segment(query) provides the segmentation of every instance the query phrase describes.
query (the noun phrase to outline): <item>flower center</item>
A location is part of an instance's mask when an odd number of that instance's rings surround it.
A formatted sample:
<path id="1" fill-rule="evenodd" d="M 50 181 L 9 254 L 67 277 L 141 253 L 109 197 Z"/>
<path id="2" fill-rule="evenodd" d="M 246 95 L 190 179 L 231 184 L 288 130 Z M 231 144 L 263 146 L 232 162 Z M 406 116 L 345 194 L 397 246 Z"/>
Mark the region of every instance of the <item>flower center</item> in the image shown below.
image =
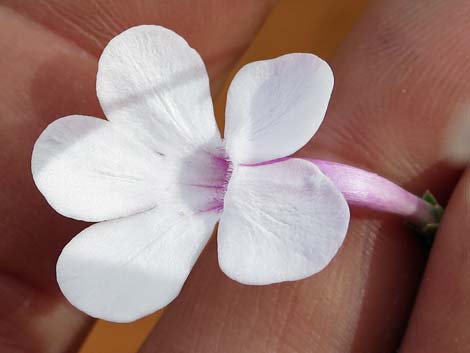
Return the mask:
<path id="1" fill-rule="evenodd" d="M 222 211 L 224 203 L 224 197 L 227 190 L 228 184 L 232 175 L 233 168 L 233 164 L 225 153 L 225 150 L 216 154 L 212 154 L 212 160 L 215 179 L 215 186 L 216 192 L 214 200 L 214 209 Z"/>

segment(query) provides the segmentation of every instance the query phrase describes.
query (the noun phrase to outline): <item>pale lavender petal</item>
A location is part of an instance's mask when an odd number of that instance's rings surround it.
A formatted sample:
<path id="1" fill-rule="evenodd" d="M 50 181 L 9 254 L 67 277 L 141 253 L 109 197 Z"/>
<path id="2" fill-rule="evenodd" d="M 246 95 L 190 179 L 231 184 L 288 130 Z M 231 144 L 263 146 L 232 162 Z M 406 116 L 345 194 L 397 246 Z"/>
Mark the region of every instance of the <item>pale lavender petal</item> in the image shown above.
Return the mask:
<path id="1" fill-rule="evenodd" d="M 290 155 L 295 152 L 308 142 L 318 129 L 323 120 L 333 87 L 334 80 L 332 70 L 326 62 L 313 54 L 301 53 L 291 53 L 274 59 L 254 62 L 243 67 L 237 74 L 231 83 L 227 96 L 225 131 L 226 146 L 228 154 L 235 163 L 255 163 Z"/>
<path id="2" fill-rule="evenodd" d="M 212 186 L 224 186 L 227 166 L 218 159 L 219 150 L 210 151 L 200 148 L 191 155 L 183 158 L 156 152 L 151 147 L 140 142 L 133 133 L 121 125 L 95 118 L 82 116 L 69 116 L 55 121 L 47 127 L 36 142 L 32 156 L 32 174 L 37 187 L 56 211 L 68 217 L 92 222 L 124 217 L 156 207 L 164 207 L 180 200 L 191 207 L 207 209 L 221 203 L 221 192 Z"/>
<path id="3" fill-rule="evenodd" d="M 330 180 L 312 163 L 299 159 L 292 159 L 276 163 L 256 166 L 235 166 L 224 200 L 224 209 L 219 226 L 218 239 L 218 253 L 220 268 L 231 278 L 245 284 L 266 284 L 301 279 L 320 271 L 330 262 L 343 242 L 349 222 L 349 208 L 343 196 Z"/>
<path id="4" fill-rule="evenodd" d="M 54 209 L 65 216 L 85 221 L 99 221 L 126 216 L 147 210 L 155 206 L 158 200 L 157 185 L 161 184 L 162 156 L 155 154 L 152 150 L 132 139 L 127 132 L 104 120 L 91 117 L 74 115 L 59 119 L 50 124 L 42 133 L 35 144 L 32 156 L 32 174 L 37 187 Z"/>
<path id="5" fill-rule="evenodd" d="M 219 212 L 196 212 L 183 203 L 176 202 L 163 207 L 154 209 L 128 217 L 99 223 L 88 227 L 74 238 L 62 251 L 57 264 L 57 280 L 64 295 L 77 308 L 94 317 L 116 322 L 127 322 L 135 320 L 152 313 L 166 305 L 178 295 L 196 260 L 209 239 L 219 215 Z"/>
<path id="6" fill-rule="evenodd" d="M 221 138 L 214 117 L 213 106 L 209 88 L 209 80 L 204 63 L 199 55 L 184 39 L 174 32 L 161 26 L 149 25 L 141 25 L 130 28 L 113 38 L 105 48 L 100 58 L 97 79 L 97 95 L 107 119 L 113 122 L 125 125 L 126 129 L 135 131 L 136 138 L 143 140 L 151 148 L 166 155 L 188 155 L 200 146 L 221 146 Z"/>

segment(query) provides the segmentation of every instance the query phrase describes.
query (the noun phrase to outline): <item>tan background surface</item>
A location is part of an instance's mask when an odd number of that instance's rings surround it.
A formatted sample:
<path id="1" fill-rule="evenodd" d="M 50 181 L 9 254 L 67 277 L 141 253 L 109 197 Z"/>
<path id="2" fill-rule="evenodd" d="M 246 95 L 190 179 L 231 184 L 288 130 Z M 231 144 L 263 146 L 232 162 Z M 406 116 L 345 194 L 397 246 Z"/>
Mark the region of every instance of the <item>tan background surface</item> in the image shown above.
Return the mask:
<path id="1" fill-rule="evenodd" d="M 348 32 L 361 13 L 367 0 L 281 0 L 262 28 L 252 45 L 239 62 L 238 67 L 250 61 L 274 57 L 291 52 L 312 52 L 326 59 L 330 59 L 338 45 Z M 81 349 L 80 353 L 135 353 L 138 349 L 151 329 L 158 320 L 160 312 L 131 324 L 115 324 L 102 321 L 98 321 Z M 223 126 L 223 112 L 225 100 L 225 89 L 216 100 L 216 115 L 220 126 Z M 234 74 L 237 68 L 233 68 Z"/>

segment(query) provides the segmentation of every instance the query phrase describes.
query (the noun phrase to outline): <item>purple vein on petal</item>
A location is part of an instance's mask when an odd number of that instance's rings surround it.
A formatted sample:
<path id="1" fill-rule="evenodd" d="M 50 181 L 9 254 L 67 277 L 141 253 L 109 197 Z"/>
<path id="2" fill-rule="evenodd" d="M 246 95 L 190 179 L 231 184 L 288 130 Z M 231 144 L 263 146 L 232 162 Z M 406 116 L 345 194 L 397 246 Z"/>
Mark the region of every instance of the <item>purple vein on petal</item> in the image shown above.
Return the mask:
<path id="1" fill-rule="evenodd" d="M 188 184 L 186 185 L 197 187 L 211 189 L 224 189 L 226 188 L 222 185 L 213 185 L 197 184 Z"/>
<path id="2" fill-rule="evenodd" d="M 281 157 L 283 158 L 272 159 L 274 160 L 265 161 L 257 163 L 249 164 L 251 163 L 241 163 L 238 165 L 243 166 L 255 167 L 258 166 L 268 165 L 272 164 L 277 163 L 288 160 L 294 158 L 292 157 Z"/>
<path id="3" fill-rule="evenodd" d="M 232 174 L 232 164 L 223 148 L 219 148 L 215 150 L 203 150 L 206 154 L 209 160 L 204 160 L 206 167 L 202 174 L 207 174 L 202 178 L 201 182 L 193 181 L 195 182 L 186 182 L 185 185 L 191 187 L 210 190 L 214 191 L 212 199 L 207 205 L 199 210 L 200 213 L 214 211 L 219 212 L 223 210 L 224 204 L 224 197 L 227 190 L 228 184 Z"/>

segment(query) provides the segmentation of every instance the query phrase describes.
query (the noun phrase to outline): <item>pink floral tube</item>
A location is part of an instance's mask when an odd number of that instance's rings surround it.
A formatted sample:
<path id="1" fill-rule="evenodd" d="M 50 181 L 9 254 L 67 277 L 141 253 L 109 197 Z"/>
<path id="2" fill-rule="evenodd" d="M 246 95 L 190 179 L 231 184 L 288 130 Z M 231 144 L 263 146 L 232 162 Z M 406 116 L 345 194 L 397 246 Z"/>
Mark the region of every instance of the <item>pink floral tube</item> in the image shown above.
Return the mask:
<path id="1" fill-rule="evenodd" d="M 441 212 L 441 208 L 434 202 L 420 198 L 381 176 L 358 168 L 343 164 L 329 161 L 306 158 L 305 159 L 312 162 L 319 167 L 319 169 L 333 181 L 343 194 L 349 204 L 353 206 L 362 207 L 379 211 L 391 213 L 403 216 L 411 223 L 421 228 L 430 225 L 438 223 Z"/>

